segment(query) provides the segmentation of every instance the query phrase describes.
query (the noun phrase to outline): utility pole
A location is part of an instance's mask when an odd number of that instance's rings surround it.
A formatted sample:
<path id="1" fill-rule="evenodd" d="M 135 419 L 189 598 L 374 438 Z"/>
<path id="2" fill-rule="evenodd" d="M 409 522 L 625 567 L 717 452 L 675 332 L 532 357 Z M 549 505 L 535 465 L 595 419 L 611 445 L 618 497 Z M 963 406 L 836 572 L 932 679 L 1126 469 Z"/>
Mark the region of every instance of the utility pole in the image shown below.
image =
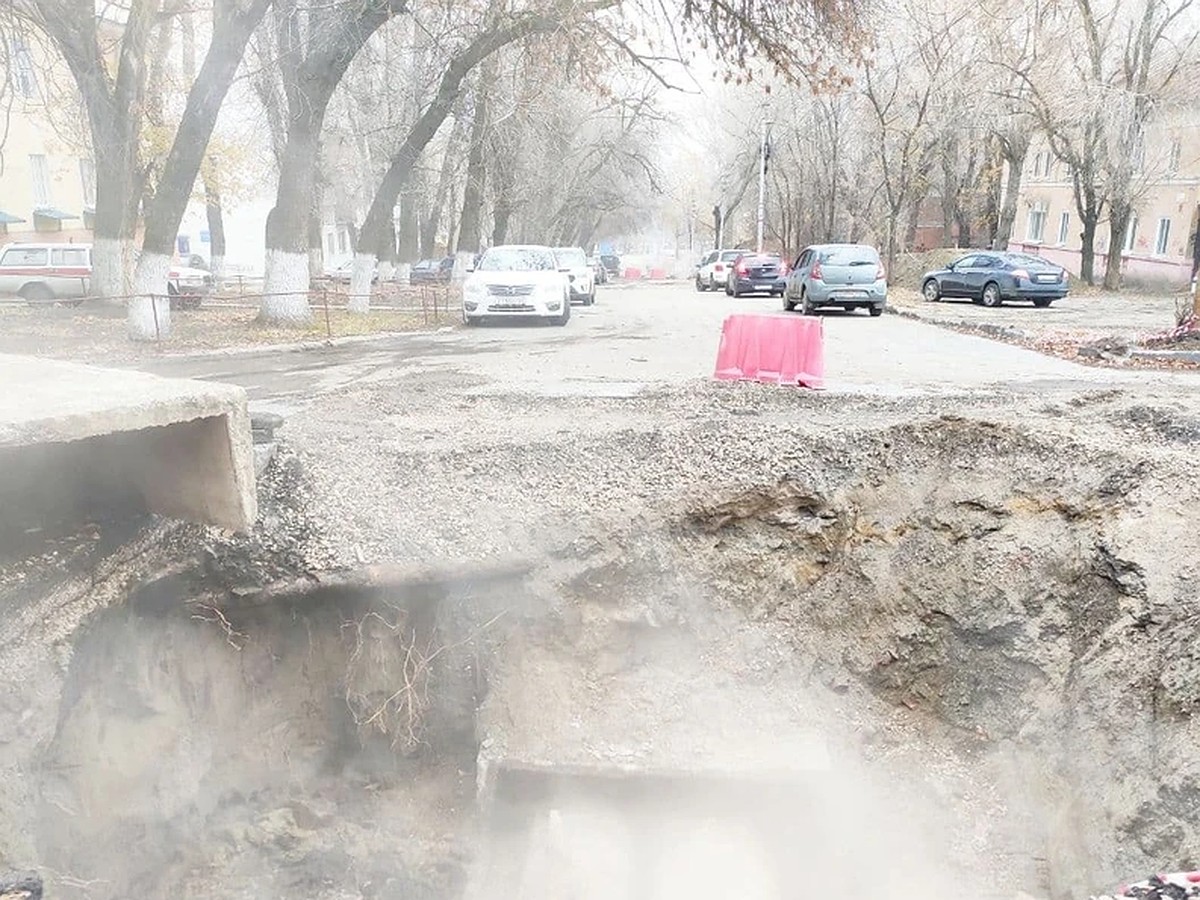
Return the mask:
<path id="1" fill-rule="evenodd" d="M 759 177 L 759 189 L 757 219 L 757 243 L 756 252 L 761 254 L 763 250 L 764 236 L 767 166 L 770 155 L 770 128 L 772 123 L 764 117 L 760 146 Z"/>

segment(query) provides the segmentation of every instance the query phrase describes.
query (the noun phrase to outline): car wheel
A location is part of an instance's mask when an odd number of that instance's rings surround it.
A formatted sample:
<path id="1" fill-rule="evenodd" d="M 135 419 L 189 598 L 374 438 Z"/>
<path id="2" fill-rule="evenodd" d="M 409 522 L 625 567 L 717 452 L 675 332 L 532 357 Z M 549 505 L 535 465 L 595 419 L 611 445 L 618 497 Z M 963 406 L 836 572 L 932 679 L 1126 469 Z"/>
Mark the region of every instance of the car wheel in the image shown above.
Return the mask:
<path id="1" fill-rule="evenodd" d="M 989 282 L 984 288 L 982 296 L 982 303 L 985 307 L 994 308 L 1001 306 L 1003 302 L 999 287 L 995 282 Z"/>
<path id="2" fill-rule="evenodd" d="M 707 289 L 705 285 L 697 274 L 695 281 L 695 287 L 698 292 L 705 292 Z"/>
<path id="3" fill-rule="evenodd" d="M 924 299 L 928 302 L 938 302 L 941 298 L 940 287 L 936 279 L 930 278 L 923 284 L 922 292 Z"/>
<path id="4" fill-rule="evenodd" d="M 710 275 L 708 281 L 708 291 L 716 291 L 716 284 L 714 279 L 712 275 Z"/>
<path id="5" fill-rule="evenodd" d="M 478 316 L 465 316 L 464 319 L 465 324 L 469 327 L 479 327 L 482 323 L 482 317 Z"/>
<path id="6" fill-rule="evenodd" d="M 591 306 L 595 305 L 596 301 L 596 292 L 594 288 L 589 294 L 586 301 L 586 306 Z"/>
<path id="7" fill-rule="evenodd" d="M 795 303 L 791 300 L 786 291 L 782 295 L 783 305 L 784 311 L 791 312 L 795 310 Z"/>
<path id="8" fill-rule="evenodd" d="M 1037 298 L 1033 300 L 1033 305 L 1038 308 L 1046 308 L 1050 307 L 1052 300 L 1049 298 Z"/>
<path id="9" fill-rule="evenodd" d="M 559 327 L 564 326 L 569 322 L 571 313 L 571 307 L 569 302 L 569 298 L 564 298 L 564 304 L 562 314 L 553 320 L 554 324 Z"/>
<path id="10" fill-rule="evenodd" d="M 869 312 L 872 317 L 878 317 L 882 315 L 883 311 L 883 307 L 880 305 L 874 305 L 869 307 Z"/>
<path id="11" fill-rule="evenodd" d="M 802 291 L 801 298 L 801 313 L 806 316 L 814 314 L 814 309 L 808 297 L 806 292 Z"/>
<path id="12" fill-rule="evenodd" d="M 25 286 L 20 292 L 20 296 L 30 305 L 45 303 L 54 299 L 54 295 L 47 285 L 38 283 Z"/>
<path id="13" fill-rule="evenodd" d="M 739 286 L 735 283 L 730 291 L 730 295 L 736 299 L 741 297 L 742 293 Z"/>

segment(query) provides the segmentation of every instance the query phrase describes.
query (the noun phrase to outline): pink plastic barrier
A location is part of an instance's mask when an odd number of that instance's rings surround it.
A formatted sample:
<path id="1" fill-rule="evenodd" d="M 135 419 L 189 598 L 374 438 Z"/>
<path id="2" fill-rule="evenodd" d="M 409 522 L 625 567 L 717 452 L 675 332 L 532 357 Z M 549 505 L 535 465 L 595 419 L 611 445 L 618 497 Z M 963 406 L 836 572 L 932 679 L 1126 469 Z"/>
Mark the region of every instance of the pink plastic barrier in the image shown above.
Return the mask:
<path id="1" fill-rule="evenodd" d="M 667 276 L 666 270 L 661 268 L 651 268 L 649 272 L 649 278 L 652 280 L 665 280 Z"/>
<path id="2" fill-rule="evenodd" d="M 753 380 L 765 383 L 797 385 L 818 389 L 824 387 L 823 321 L 815 317 L 776 315 L 732 315 L 725 319 L 714 375 L 717 380 Z"/>
<path id="3" fill-rule="evenodd" d="M 639 280 L 642 276 L 642 272 L 640 268 L 632 267 L 627 267 L 624 272 L 624 278 L 628 280 Z"/>

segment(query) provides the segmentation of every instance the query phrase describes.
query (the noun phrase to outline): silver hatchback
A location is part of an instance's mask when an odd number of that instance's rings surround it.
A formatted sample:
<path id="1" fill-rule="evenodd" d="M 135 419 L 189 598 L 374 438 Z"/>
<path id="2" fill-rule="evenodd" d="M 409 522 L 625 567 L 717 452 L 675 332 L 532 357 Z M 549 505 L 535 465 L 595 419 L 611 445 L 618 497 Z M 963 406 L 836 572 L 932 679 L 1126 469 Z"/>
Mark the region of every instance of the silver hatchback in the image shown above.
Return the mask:
<path id="1" fill-rule="evenodd" d="M 784 310 L 792 311 L 799 307 L 807 315 L 822 307 L 837 307 L 848 311 L 860 308 L 868 309 L 871 316 L 880 316 L 886 306 L 887 296 L 886 273 L 878 251 L 872 246 L 860 244 L 826 244 L 809 246 L 798 256 L 788 277 L 783 297 Z"/>

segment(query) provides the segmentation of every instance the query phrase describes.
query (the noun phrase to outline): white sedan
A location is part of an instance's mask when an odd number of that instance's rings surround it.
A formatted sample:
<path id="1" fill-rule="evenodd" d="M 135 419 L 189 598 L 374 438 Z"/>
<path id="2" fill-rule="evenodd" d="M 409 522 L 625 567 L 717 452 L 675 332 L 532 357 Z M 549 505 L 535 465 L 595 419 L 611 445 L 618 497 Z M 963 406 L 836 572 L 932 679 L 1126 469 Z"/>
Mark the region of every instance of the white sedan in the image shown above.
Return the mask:
<path id="1" fill-rule="evenodd" d="M 566 274 L 560 271 L 554 252 L 549 247 L 526 245 L 503 245 L 490 248 L 482 256 L 463 284 L 463 320 L 469 325 L 478 325 L 485 319 L 536 317 L 550 320 L 557 325 L 566 325 L 570 317 L 570 284 Z"/>

